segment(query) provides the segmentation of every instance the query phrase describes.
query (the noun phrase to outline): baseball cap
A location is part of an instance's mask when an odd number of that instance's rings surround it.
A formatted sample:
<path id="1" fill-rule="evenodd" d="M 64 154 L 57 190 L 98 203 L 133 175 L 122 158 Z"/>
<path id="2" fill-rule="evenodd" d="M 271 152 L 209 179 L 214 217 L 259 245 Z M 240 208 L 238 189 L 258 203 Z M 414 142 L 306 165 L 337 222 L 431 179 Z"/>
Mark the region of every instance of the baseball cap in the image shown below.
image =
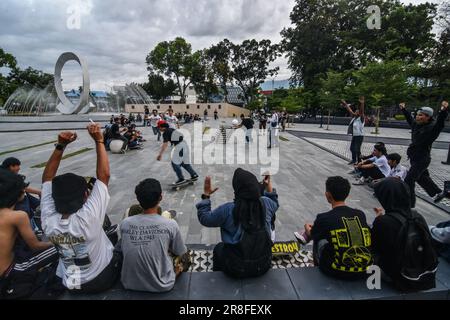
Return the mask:
<path id="1" fill-rule="evenodd" d="M 158 123 L 158 127 L 166 128 L 169 127 L 168 123 L 164 120 L 160 120 Z"/>
<path id="2" fill-rule="evenodd" d="M 421 113 L 426 115 L 430 117 L 433 117 L 434 113 L 434 110 L 432 108 L 428 107 L 423 107 L 418 110 L 418 113 Z"/>

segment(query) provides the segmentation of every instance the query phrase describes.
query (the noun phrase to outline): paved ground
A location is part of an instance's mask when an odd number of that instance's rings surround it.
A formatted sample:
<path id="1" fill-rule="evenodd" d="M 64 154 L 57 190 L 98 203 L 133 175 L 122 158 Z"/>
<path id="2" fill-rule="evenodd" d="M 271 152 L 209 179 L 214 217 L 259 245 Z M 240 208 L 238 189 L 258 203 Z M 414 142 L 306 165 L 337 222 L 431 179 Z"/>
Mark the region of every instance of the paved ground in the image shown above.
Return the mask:
<path id="1" fill-rule="evenodd" d="M 291 130 L 292 134 L 305 140 L 313 144 L 343 157 L 349 160 L 351 159 L 350 145 L 351 141 L 351 137 L 337 138 L 342 135 L 323 133 L 312 133 Z M 449 180 L 450 176 L 450 166 L 444 165 L 440 162 L 446 160 L 448 151 L 448 143 L 442 142 L 436 142 L 433 147 L 431 155 L 432 161 L 429 170 L 434 181 L 443 189 L 444 181 Z M 386 142 L 386 146 L 389 153 L 399 153 L 402 157 L 402 164 L 409 169 L 410 166 L 407 157 L 407 149 L 411 140 L 401 138 L 385 137 L 374 138 L 369 136 L 365 138 L 365 141 L 362 146 L 362 155 L 368 155 L 372 152 L 374 143 L 378 141 Z M 417 185 L 417 194 L 424 199 L 431 202 L 432 200 L 421 187 Z M 444 199 L 439 206 L 450 213 L 450 200 Z"/>
<path id="2" fill-rule="evenodd" d="M 327 177 L 333 175 L 345 175 L 349 168 L 343 160 L 302 139 L 288 133 L 282 133 L 285 141 L 281 141 L 280 154 L 280 172 L 274 176 L 274 184 L 278 191 L 281 207 L 277 215 L 277 240 L 292 240 L 292 234 L 307 221 L 312 222 L 317 213 L 330 210 L 324 196 L 324 184 Z M 127 207 L 135 202 L 134 187 L 140 180 L 150 177 L 159 179 L 163 185 L 165 190 L 162 208 L 178 210 L 179 216 L 178 220 L 183 236 L 188 244 L 216 244 L 220 239 L 220 230 L 203 228 L 198 222 L 195 207 L 202 193 L 202 183 L 198 182 L 194 187 L 187 188 L 177 193 L 170 190 L 167 185 L 175 180 L 175 176 L 170 167 L 168 153 L 162 162 L 155 161 L 160 146 L 149 128 L 142 128 L 147 140 L 144 150 L 131 152 L 125 155 L 110 155 L 112 176 L 110 186 L 111 201 L 108 209 L 114 223 L 119 222 Z M 259 175 L 261 165 L 216 165 L 194 166 L 201 177 L 212 175 L 214 182 L 220 189 L 213 198 L 213 207 L 234 199 L 231 183 L 233 172 L 238 167 L 242 167 Z M 32 166 L 46 162 L 54 146 L 49 144 L 27 150 L 1 155 L 0 160 L 10 156 L 17 157 L 23 161 L 22 172 L 34 186 L 39 186 L 43 169 L 33 169 Z M 48 142 L 56 138 L 56 131 L 45 132 L 5 133 L 0 134 L 0 153 L 21 147 Z M 59 173 L 70 172 L 86 175 L 95 175 L 95 151 L 90 151 L 64 160 L 61 165 Z M 348 205 L 364 210 L 370 223 L 375 218 L 372 209 L 380 205 L 367 188 L 354 187 Z M 448 220 L 450 216 L 444 211 L 419 200 L 418 208 L 430 224 Z M 93 146 L 85 130 L 78 130 L 80 140 L 69 147 L 66 153 L 75 152 L 84 148 Z M 213 128 L 223 123 L 211 121 L 206 124 Z M 50 124 L 41 124 L 41 128 L 55 128 Z M 192 124 L 183 127 L 192 131 Z"/>

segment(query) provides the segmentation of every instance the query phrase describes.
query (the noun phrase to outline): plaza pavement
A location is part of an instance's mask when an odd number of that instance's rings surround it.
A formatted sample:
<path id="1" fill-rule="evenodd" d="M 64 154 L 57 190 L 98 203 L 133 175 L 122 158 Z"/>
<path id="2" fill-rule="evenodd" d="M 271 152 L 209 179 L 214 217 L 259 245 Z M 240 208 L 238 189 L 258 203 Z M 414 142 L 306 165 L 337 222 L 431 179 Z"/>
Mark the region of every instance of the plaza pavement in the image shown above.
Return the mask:
<path id="1" fill-rule="evenodd" d="M 197 244 L 210 245 L 220 241 L 220 230 L 202 227 L 198 222 L 195 205 L 200 199 L 203 189 L 203 178 L 208 175 L 213 176 L 213 184 L 221 189 L 212 197 L 213 207 L 233 200 L 232 179 L 234 170 L 239 167 L 252 171 L 260 178 L 260 165 L 193 165 L 202 179 L 193 186 L 177 192 L 171 191 L 167 184 L 174 182 L 176 177 L 170 165 L 168 151 L 161 162 L 155 161 L 160 147 L 150 128 L 140 128 L 147 140 L 144 150 L 129 152 L 125 155 L 110 155 L 111 177 L 109 190 L 111 197 L 108 212 L 114 223 L 120 222 L 126 208 L 135 203 L 134 189 L 137 183 L 146 178 L 155 178 L 161 181 L 164 191 L 162 206 L 164 210 L 173 209 L 178 211 L 178 221 L 183 236 L 187 244 Z M 310 143 L 289 133 L 281 133 L 283 139 L 280 143 L 280 171 L 273 178 L 273 183 L 279 194 L 280 209 L 277 213 L 276 230 L 278 240 L 293 240 L 292 233 L 303 226 L 305 222 L 313 222 L 315 214 L 329 210 L 329 206 L 324 197 L 324 185 L 327 177 L 335 175 L 347 176 L 349 169 L 345 161 Z M 22 162 L 22 173 L 26 175 L 32 186 L 39 187 L 43 168 L 30 168 L 36 165 L 47 161 L 53 149 L 53 143 L 34 148 L 1 155 L 0 160 L 10 156 L 18 157 Z M 22 147 L 48 142 L 56 139 L 57 131 L 40 131 L 42 132 L 0 133 L 0 153 Z M 91 150 L 62 161 L 59 173 L 73 172 L 84 176 L 95 176 L 95 152 Z M 370 224 L 374 218 L 373 208 L 380 206 L 371 191 L 364 187 L 353 187 L 348 204 L 365 212 Z M 419 199 L 417 209 L 424 215 L 428 223 L 433 224 L 449 220 L 449 215 L 444 211 Z M 85 129 L 78 131 L 79 140 L 67 148 L 66 155 L 88 147 L 95 147 Z M 39 124 L 42 129 L 71 128 L 73 124 L 60 122 L 56 128 L 54 124 Z M 223 124 L 222 121 L 207 121 L 206 126 L 216 128 Z M 183 129 L 193 130 L 192 124 L 183 126 Z M 298 130 L 304 130 L 305 125 L 297 124 Z M 226 119 L 225 123 L 230 124 L 232 119 Z M 408 133 L 398 133 L 406 137 Z M 0 123 L 0 132 L 4 124 Z"/>

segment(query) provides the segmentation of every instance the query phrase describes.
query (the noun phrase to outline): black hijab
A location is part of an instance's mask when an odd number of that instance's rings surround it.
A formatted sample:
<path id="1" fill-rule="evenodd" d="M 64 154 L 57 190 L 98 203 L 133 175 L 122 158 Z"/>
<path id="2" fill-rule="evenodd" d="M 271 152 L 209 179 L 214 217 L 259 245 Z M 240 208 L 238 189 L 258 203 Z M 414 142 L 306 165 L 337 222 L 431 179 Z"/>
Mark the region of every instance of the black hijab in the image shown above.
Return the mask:
<path id="1" fill-rule="evenodd" d="M 375 194 L 378 199 L 386 212 L 387 215 L 391 212 L 397 212 L 402 214 L 406 216 L 411 214 L 411 206 L 410 191 L 408 186 L 404 182 L 399 179 L 395 178 L 387 178 L 375 186 Z"/>
<path id="2" fill-rule="evenodd" d="M 256 177 L 256 176 L 249 172 L 239 168 L 235 171 L 232 183 L 235 195 L 235 206 L 233 212 L 233 218 L 236 226 L 242 225 L 245 230 L 255 230 L 264 227 L 264 209 L 260 200 L 261 196 L 261 186 Z"/>

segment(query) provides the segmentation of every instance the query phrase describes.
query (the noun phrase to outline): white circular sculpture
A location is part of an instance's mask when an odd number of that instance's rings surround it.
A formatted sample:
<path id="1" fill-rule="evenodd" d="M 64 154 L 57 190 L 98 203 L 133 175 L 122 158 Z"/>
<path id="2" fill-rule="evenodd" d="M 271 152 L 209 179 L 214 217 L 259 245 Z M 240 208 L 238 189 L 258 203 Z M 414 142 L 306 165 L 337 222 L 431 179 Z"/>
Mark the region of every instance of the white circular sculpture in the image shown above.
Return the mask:
<path id="1" fill-rule="evenodd" d="M 86 61 L 78 56 L 74 53 L 70 52 L 66 52 L 61 55 L 57 61 L 55 68 L 54 80 L 55 86 L 56 91 L 60 102 L 57 107 L 57 110 L 66 115 L 82 113 L 87 113 L 89 110 L 89 104 L 90 82 L 88 67 Z M 61 76 L 62 70 L 64 66 L 67 62 L 73 60 L 78 62 L 81 67 L 82 71 L 83 83 L 82 88 L 83 90 L 80 94 L 80 100 L 78 104 L 74 105 L 66 96 L 63 89 Z"/>
<path id="2" fill-rule="evenodd" d="M 116 154 L 120 154 L 122 150 L 123 144 L 124 142 L 121 140 L 112 140 L 109 146 L 111 153 Z"/>

